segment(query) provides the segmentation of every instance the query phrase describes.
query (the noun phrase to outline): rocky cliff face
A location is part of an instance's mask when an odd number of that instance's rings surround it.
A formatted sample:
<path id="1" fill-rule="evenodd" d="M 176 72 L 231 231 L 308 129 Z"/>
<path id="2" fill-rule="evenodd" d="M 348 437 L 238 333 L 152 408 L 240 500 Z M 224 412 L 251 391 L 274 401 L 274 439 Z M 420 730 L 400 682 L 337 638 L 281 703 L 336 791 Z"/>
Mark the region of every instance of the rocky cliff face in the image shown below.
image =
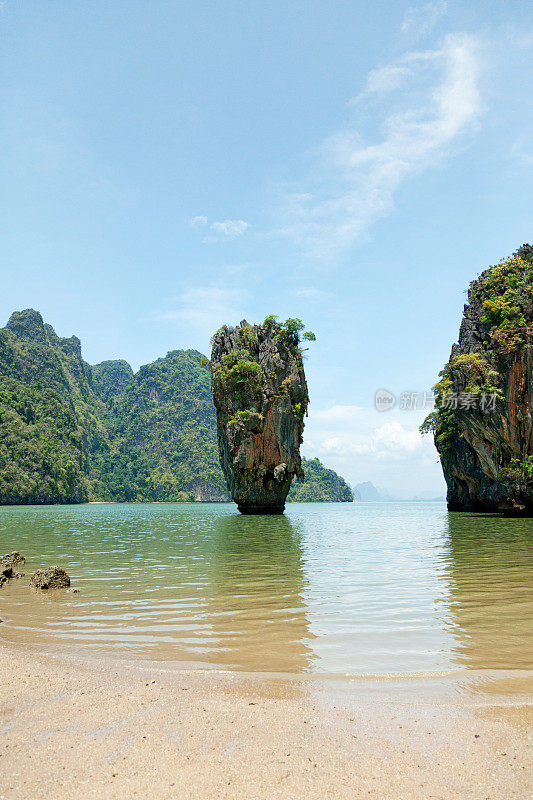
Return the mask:
<path id="1" fill-rule="evenodd" d="M 290 320 L 282 324 L 268 318 L 263 325 L 250 325 L 245 321 L 235 328 L 225 326 L 214 335 L 211 363 L 212 387 L 217 417 L 217 429 L 220 460 L 230 493 L 242 513 L 253 514 L 282 513 L 293 476 L 303 478 L 299 450 L 309 398 L 302 361 L 297 320 Z"/>
<path id="2" fill-rule="evenodd" d="M 422 426 L 423 431 L 433 431 L 448 489 L 447 499 L 449 510 L 499 511 L 531 515 L 533 508 L 533 428 L 531 412 L 533 388 L 533 247 L 524 244 L 513 256 L 486 270 L 469 286 L 469 304 L 465 305 L 458 343 L 453 346 L 450 357 L 435 388 L 437 396 L 437 409 Z"/>

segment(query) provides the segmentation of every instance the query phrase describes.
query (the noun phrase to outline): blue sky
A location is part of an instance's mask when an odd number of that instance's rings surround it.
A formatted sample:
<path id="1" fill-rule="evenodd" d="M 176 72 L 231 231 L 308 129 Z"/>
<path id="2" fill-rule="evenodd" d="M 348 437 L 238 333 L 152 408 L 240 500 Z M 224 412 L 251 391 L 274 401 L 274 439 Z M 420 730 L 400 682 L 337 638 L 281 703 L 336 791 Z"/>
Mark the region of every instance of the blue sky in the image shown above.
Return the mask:
<path id="1" fill-rule="evenodd" d="M 300 2 L 102 2 L 7 0 L 0 4 L 1 50 L 0 118 L 2 325 L 14 309 L 36 307 L 61 335 L 79 335 L 88 362 L 125 357 L 135 368 L 175 348 L 193 347 L 207 353 L 210 334 L 224 322 L 259 321 L 268 313 L 301 317 L 317 335 L 305 365 L 312 399 L 304 449 L 355 482 L 369 479 L 397 494 L 442 493 L 443 483 L 432 442 L 421 440 L 416 430 L 424 412 L 395 410 L 380 414 L 373 409 L 374 390 L 384 387 L 396 393 L 429 390 L 456 337 L 468 282 L 483 269 L 531 239 L 533 13 L 529 2 Z"/>

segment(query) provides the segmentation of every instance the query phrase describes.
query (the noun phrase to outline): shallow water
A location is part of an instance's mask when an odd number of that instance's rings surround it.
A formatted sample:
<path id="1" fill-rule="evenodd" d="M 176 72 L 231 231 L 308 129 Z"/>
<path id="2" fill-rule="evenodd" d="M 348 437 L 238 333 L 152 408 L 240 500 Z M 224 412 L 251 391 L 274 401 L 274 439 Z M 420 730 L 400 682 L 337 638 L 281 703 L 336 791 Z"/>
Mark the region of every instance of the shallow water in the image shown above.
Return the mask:
<path id="1" fill-rule="evenodd" d="M 531 624 L 533 608 L 533 520 L 505 519 L 488 515 L 447 513 L 443 503 L 361 503 L 353 504 L 290 504 L 284 517 L 242 517 L 231 504 L 162 504 L 0 508 L 0 552 L 21 551 L 27 558 L 26 579 L 14 581 L 0 591 L 0 638 L 110 655 L 169 660 L 190 665 L 254 671 L 339 674 L 426 673 L 443 670 L 530 670 L 533 659 Z M 63 565 L 80 593 L 37 593 L 27 589 L 27 578 L 38 566 Z"/>

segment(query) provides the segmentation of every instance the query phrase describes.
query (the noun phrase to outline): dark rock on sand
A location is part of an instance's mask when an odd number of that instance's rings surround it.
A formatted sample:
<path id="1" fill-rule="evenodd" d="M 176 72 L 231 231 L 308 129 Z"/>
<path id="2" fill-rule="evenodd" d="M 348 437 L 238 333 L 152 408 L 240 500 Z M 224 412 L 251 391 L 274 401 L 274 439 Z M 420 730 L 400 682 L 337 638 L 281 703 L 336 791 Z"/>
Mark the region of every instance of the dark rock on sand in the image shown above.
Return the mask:
<path id="1" fill-rule="evenodd" d="M 31 576 L 29 587 L 44 590 L 62 588 L 66 588 L 70 586 L 70 578 L 66 572 L 61 568 L 54 566 L 38 570 Z"/>

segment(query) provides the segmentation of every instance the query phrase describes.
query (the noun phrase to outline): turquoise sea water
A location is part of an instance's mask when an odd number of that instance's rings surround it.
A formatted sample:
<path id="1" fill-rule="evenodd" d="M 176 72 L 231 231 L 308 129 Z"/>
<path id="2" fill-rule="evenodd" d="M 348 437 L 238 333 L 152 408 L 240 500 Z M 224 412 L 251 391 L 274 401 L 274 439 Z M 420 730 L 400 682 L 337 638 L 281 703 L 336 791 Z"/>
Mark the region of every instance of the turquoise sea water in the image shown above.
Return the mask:
<path id="1" fill-rule="evenodd" d="M 291 504 L 283 517 L 243 517 L 229 504 L 162 504 L 0 508 L 0 553 L 18 550 L 27 557 L 26 577 L 0 590 L 0 638 L 92 653 L 170 660 L 188 665 L 268 672 L 313 672 L 335 674 L 428 672 L 453 669 L 530 669 L 533 658 L 531 633 L 533 570 L 533 520 L 504 519 L 488 515 L 447 513 L 444 503 L 362 503 L 354 504 Z M 28 577 L 37 567 L 55 564 L 65 567 L 80 593 L 36 593 L 27 587 Z"/>

